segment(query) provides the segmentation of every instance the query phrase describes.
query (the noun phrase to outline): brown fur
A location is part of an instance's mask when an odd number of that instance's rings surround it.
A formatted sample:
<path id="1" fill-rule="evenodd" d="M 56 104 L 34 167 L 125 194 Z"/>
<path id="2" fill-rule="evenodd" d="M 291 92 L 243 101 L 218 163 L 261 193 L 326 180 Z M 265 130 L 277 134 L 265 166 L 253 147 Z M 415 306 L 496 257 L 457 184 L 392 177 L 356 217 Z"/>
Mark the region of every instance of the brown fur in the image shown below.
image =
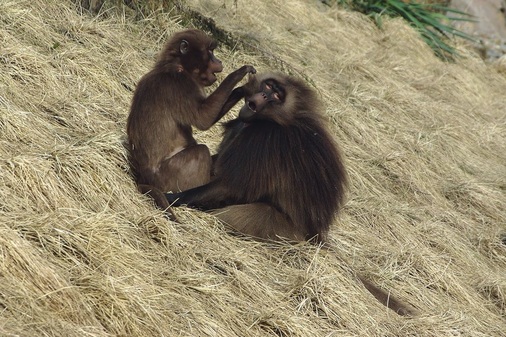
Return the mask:
<path id="1" fill-rule="evenodd" d="M 343 202 L 346 183 L 346 174 L 341 156 L 325 124 L 320 111 L 320 105 L 315 93 L 300 80 L 280 74 L 266 74 L 262 76 L 252 76 L 244 88 L 247 100 L 238 118 L 226 123 L 224 137 L 216 159 L 214 180 L 207 185 L 174 195 L 168 195 L 171 201 L 177 198 L 176 205 L 184 204 L 204 210 L 213 210 L 218 217 L 240 232 L 263 239 L 274 239 L 281 237 L 296 241 L 314 239 L 324 241 L 330 225 Z M 273 82 L 282 96 L 280 100 L 265 100 L 262 87 L 266 80 Z M 256 112 L 249 108 L 255 103 Z"/>
<path id="2" fill-rule="evenodd" d="M 252 66 L 244 66 L 228 75 L 215 91 L 206 98 L 203 87 L 213 84 L 216 80 L 214 73 L 221 72 L 223 68 L 220 61 L 212 54 L 217 42 L 199 30 L 190 29 L 173 34 L 152 70 L 141 79 L 134 94 L 127 123 L 127 129 L 131 167 L 140 191 L 176 191 L 189 189 L 209 182 L 212 162 L 209 150 L 205 145 L 197 143 L 193 137 L 192 125 L 204 131 L 212 126 L 244 96 L 243 87 L 233 88 L 247 73 L 256 72 Z M 166 206 L 161 204 L 155 199 L 160 207 Z"/>

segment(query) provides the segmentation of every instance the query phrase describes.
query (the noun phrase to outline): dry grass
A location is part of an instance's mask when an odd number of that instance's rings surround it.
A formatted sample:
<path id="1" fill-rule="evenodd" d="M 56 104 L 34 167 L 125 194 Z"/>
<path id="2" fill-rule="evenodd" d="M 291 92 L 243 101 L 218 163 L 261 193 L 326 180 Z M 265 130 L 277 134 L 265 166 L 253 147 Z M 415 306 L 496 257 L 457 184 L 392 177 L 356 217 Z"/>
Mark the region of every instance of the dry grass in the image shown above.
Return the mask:
<path id="1" fill-rule="evenodd" d="M 467 56 L 454 64 L 442 63 L 402 20 L 387 21 L 382 32 L 361 14 L 315 7 L 314 2 L 272 0 L 261 5 L 229 0 L 189 1 L 194 8 L 214 18 L 219 26 L 247 39 L 258 52 L 222 49 L 220 55 L 228 72 L 248 62 L 263 72 L 274 64 L 268 54 L 286 61 L 294 71 L 310 78 L 323 99 L 332 128 L 344 152 L 352 182 L 347 205 L 330 233 L 335 252 L 327 253 L 304 243 L 296 246 L 260 244 L 228 235 L 212 216 L 179 208 L 182 226 L 167 221 L 148 199 L 138 194 L 130 177 L 122 143 L 128 109 L 134 85 L 153 63 L 154 56 L 170 33 L 183 28 L 176 18 L 157 13 L 138 23 L 114 10 L 97 17 L 80 16 L 71 2 L 60 0 L 1 0 L 0 4 L 0 336 L 506 336 L 506 245 L 500 241 L 506 235 L 506 76 L 501 67 L 486 65 L 476 56 L 461 50 Z M 414 318 L 402 318 L 377 303 L 356 280 L 357 271 L 416 307 L 420 314 Z M 213 147 L 219 142 L 220 127 L 198 136 Z"/>

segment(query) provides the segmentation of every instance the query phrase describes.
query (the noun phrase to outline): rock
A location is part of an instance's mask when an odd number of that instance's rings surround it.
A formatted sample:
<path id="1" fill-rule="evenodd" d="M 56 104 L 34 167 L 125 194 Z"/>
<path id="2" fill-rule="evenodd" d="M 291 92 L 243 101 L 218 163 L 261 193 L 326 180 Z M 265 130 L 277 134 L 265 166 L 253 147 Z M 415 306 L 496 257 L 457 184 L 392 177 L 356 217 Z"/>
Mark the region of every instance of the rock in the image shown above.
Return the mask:
<path id="1" fill-rule="evenodd" d="M 474 36 L 479 40 L 479 44 L 475 46 L 480 50 L 480 52 L 483 58 L 489 60 L 497 60 L 506 54 L 506 0 L 451 0 L 449 7 L 463 11 L 472 15 L 476 18 L 477 22 L 455 22 L 455 27 L 460 30 L 465 32 L 470 35 Z"/>

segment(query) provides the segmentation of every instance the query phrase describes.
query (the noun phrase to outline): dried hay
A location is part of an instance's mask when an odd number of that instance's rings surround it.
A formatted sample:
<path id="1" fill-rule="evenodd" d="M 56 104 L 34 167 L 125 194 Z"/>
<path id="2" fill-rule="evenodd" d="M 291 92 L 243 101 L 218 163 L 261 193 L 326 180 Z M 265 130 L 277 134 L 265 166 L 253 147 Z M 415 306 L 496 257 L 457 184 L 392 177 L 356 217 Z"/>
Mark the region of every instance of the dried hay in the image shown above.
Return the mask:
<path id="1" fill-rule="evenodd" d="M 496 67 L 487 65 L 470 53 L 454 64 L 442 63 L 402 20 L 387 21 L 381 32 L 364 16 L 340 10 L 315 7 L 314 3 L 275 0 L 261 4 L 230 1 L 190 1 L 192 7 L 215 19 L 218 25 L 246 39 L 253 49 L 246 51 L 223 48 L 220 53 L 228 72 L 248 62 L 262 71 L 272 68 L 276 57 L 289 65 L 288 70 L 310 78 L 325 103 L 332 128 L 346 156 L 352 184 L 347 205 L 330 233 L 334 251 L 328 252 L 309 245 L 266 245 L 228 235 L 212 216 L 182 208 L 177 211 L 183 225 L 171 223 L 147 199 L 137 193 L 128 172 L 123 141 L 127 113 L 134 85 L 153 63 L 154 56 L 170 33 L 183 28 L 176 17 L 158 13 L 137 23 L 114 9 L 97 17 L 80 16 L 70 1 L 0 1 L 0 224 L 0 335 L 5 336 L 418 336 L 505 336 L 506 326 L 506 76 Z M 404 319 L 381 305 L 356 281 L 357 271 L 417 308 L 420 316 Z M 220 127 L 198 136 L 214 148 L 219 141 Z"/>

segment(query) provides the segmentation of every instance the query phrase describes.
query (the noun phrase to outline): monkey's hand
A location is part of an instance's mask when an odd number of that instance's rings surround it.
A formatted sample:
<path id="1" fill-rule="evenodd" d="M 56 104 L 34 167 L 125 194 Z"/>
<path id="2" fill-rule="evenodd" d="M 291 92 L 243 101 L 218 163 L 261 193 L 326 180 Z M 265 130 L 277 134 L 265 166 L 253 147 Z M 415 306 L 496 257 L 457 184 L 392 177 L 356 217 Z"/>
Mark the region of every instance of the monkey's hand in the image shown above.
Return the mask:
<path id="1" fill-rule="evenodd" d="M 231 73 L 226 77 L 215 91 L 215 92 L 208 97 L 206 101 L 208 100 L 219 91 L 226 91 L 229 93 L 232 91 L 234 86 L 238 83 L 248 74 L 255 74 L 256 70 L 253 66 L 249 65 L 245 65 Z"/>
<path id="2" fill-rule="evenodd" d="M 256 74 L 257 71 L 256 70 L 253 66 L 249 65 L 245 65 L 238 70 L 242 71 L 245 74 Z"/>

